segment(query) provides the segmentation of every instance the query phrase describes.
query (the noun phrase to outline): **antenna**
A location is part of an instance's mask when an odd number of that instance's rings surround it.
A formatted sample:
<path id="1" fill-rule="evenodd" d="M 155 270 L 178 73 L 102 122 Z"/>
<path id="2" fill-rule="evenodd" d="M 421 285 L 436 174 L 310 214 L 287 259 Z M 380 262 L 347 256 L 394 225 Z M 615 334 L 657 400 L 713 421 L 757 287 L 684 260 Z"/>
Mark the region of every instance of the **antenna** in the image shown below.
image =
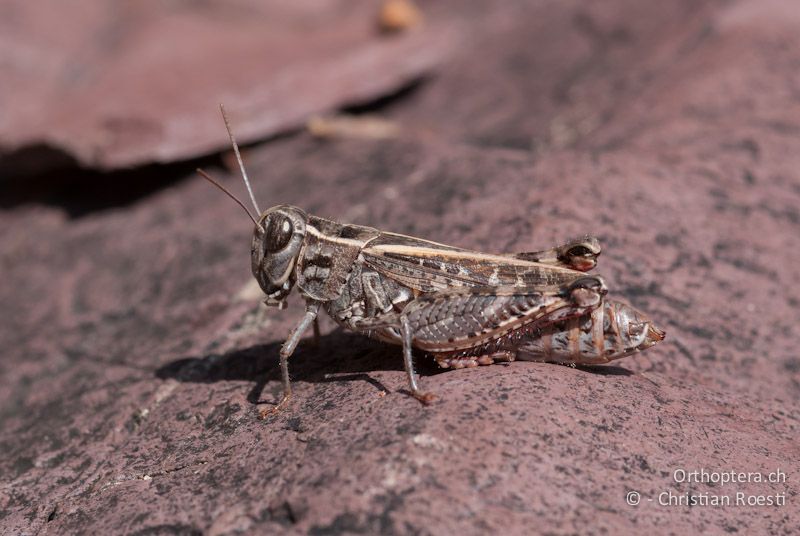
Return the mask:
<path id="1" fill-rule="evenodd" d="M 261 213 L 254 196 L 241 156 L 239 149 L 231 128 L 230 123 L 225 110 L 224 105 L 220 103 L 220 108 L 223 119 L 230 138 L 241 173 L 256 212 L 260 215 Z"/>
<path id="2" fill-rule="evenodd" d="M 250 212 L 248 208 L 234 195 L 218 182 L 214 179 L 202 169 L 198 168 L 196 171 L 202 176 L 226 194 L 238 204 L 245 212 L 255 225 L 257 227 L 263 231 L 262 227 Z"/>

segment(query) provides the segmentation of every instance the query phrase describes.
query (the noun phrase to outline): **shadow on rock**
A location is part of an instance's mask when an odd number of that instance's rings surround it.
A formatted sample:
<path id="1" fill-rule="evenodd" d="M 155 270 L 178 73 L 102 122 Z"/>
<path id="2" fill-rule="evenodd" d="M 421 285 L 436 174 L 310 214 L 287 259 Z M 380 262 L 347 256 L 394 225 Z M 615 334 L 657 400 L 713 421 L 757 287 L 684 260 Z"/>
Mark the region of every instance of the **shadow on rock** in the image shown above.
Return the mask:
<path id="1" fill-rule="evenodd" d="M 615 365 L 577 365 L 575 368 L 584 372 L 605 376 L 631 376 L 636 374 L 634 372 L 623 367 Z"/>
<path id="2" fill-rule="evenodd" d="M 343 381 L 366 381 L 380 390 L 388 392 L 388 388 L 368 374 L 375 371 L 404 370 L 400 347 L 376 342 L 365 337 L 340 331 L 321 336 L 317 346 L 309 338 L 300 343 L 290 360 L 290 369 L 293 382 L 325 383 Z M 181 358 L 168 363 L 156 370 L 155 374 L 158 378 L 193 383 L 211 383 L 223 381 L 253 381 L 257 383 L 246 398 L 253 404 L 261 403 L 261 393 L 270 381 L 280 381 L 279 352 L 282 341 L 235 350 L 222 354 L 212 354 L 202 357 Z M 421 376 L 435 375 L 439 370 L 432 361 L 422 356 L 417 356 L 415 369 Z"/>

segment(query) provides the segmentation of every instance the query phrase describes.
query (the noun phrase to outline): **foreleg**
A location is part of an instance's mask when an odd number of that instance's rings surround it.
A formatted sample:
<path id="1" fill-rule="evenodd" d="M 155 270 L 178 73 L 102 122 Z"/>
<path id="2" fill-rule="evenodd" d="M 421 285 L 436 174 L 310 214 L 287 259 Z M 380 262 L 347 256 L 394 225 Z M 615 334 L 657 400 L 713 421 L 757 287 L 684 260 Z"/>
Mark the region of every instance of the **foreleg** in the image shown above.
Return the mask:
<path id="1" fill-rule="evenodd" d="M 319 302 L 309 301 L 306 307 L 306 313 L 297 325 L 290 333 L 280 350 L 280 364 L 283 386 L 283 396 L 279 403 L 274 407 L 262 410 L 261 415 L 264 417 L 277 412 L 284 407 L 290 398 L 291 394 L 291 385 L 288 367 L 288 360 L 296 348 L 303 334 L 316 320 L 320 306 Z"/>

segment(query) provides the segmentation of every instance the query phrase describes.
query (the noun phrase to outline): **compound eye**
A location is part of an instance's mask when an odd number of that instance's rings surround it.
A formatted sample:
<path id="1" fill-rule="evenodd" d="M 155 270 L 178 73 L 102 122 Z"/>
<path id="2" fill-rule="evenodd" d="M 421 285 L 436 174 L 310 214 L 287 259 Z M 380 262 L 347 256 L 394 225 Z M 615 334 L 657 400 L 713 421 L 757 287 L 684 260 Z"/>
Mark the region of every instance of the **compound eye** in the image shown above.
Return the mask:
<path id="1" fill-rule="evenodd" d="M 269 220 L 266 230 L 265 248 L 267 252 L 273 253 L 282 250 L 288 245 L 293 233 L 293 226 L 290 220 L 284 217 L 274 217 Z"/>
<path id="2" fill-rule="evenodd" d="M 581 245 L 577 245 L 569 249 L 567 253 L 569 257 L 588 257 L 592 255 L 592 251 L 585 246 Z"/>

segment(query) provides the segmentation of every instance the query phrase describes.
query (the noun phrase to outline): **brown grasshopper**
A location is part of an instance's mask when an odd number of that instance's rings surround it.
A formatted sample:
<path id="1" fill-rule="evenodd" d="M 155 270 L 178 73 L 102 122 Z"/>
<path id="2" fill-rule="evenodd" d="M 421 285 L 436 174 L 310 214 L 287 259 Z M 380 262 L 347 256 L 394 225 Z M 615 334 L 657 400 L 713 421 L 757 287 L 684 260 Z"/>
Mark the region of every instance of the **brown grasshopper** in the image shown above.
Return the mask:
<path id="1" fill-rule="evenodd" d="M 266 296 L 265 305 L 285 308 L 285 300 L 295 286 L 306 303 L 306 313 L 281 346 L 280 359 L 284 393 L 274 412 L 291 398 L 288 362 L 304 332 L 313 324 L 318 337 L 317 316 L 322 308 L 340 326 L 403 347 L 404 364 L 411 395 L 426 404 L 434 397 L 419 388 L 413 365 L 412 347 L 432 355 L 441 367 L 461 368 L 522 359 L 578 364 L 607 362 L 653 346 L 665 336 L 646 316 L 628 305 L 605 298 L 607 291 L 603 278 L 583 273 L 595 267 L 601 248 L 596 238 L 588 237 L 543 251 L 497 255 L 472 251 L 361 225 L 343 224 L 311 215 L 292 205 L 279 205 L 260 212 L 229 123 L 223 108 L 222 114 L 246 186 L 259 218 L 255 218 L 244 204 L 202 170 L 197 171 L 237 202 L 255 224 L 251 253 L 252 273 Z"/>

